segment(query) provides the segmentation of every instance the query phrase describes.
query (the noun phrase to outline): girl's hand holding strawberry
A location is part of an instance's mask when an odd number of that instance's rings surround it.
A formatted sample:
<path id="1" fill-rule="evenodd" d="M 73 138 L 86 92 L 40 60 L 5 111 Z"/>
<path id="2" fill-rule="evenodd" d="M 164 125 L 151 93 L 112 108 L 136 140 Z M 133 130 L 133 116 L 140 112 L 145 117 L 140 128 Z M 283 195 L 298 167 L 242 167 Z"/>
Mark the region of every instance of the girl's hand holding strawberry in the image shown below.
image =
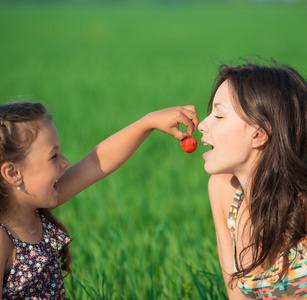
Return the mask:
<path id="1" fill-rule="evenodd" d="M 192 135 L 197 127 L 199 122 L 195 106 L 191 105 L 186 106 L 178 107 L 173 107 L 165 109 L 159 111 L 155 111 L 150 113 L 143 118 L 147 117 L 149 122 L 152 122 L 152 125 L 148 125 L 153 129 L 157 129 L 161 131 L 171 135 L 178 140 L 182 140 L 187 137 Z M 183 132 L 179 130 L 179 123 L 187 127 L 187 132 Z"/>

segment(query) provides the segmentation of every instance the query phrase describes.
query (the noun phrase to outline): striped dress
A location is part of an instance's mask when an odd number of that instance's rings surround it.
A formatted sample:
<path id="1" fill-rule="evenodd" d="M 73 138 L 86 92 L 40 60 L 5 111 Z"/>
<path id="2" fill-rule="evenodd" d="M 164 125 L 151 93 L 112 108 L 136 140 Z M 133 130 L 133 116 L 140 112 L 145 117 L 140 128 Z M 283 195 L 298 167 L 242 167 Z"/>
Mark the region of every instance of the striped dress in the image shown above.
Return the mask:
<path id="1" fill-rule="evenodd" d="M 307 252 L 303 242 L 304 241 L 300 241 L 296 248 L 292 249 L 289 255 L 290 267 L 289 272 L 282 282 L 277 282 L 278 276 L 282 269 L 282 264 L 283 260 L 281 256 L 274 265 L 269 269 L 258 274 L 247 275 L 239 279 L 238 286 L 242 293 L 249 299 L 275 299 L 288 300 L 307 299 Z M 236 192 L 233 202 L 231 206 L 227 223 L 231 235 L 233 240 L 234 254 L 234 269 L 236 272 L 236 255 L 235 232 L 235 225 L 238 211 L 243 200 L 243 193 L 241 185 Z"/>

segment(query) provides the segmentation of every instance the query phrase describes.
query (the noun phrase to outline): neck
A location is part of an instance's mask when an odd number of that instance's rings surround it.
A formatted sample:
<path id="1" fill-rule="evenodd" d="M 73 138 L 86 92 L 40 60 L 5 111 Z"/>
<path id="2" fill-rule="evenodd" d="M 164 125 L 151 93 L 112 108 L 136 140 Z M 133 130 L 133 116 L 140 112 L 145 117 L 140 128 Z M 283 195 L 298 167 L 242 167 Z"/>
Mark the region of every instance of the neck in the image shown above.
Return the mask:
<path id="1" fill-rule="evenodd" d="M 251 177 L 249 173 L 249 175 L 245 174 L 234 174 L 234 175 L 238 180 L 240 184 L 241 185 L 244 192 L 244 197 L 246 202 L 247 201 L 248 203 L 249 196 L 247 195 L 250 195 L 251 183 Z"/>
<path id="2" fill-rule="evenodd" d="M 254 155 L 250 160 L 249 158 L 249 162 L 243 166 L 240 170 L 238 170 L 233 174 L 238 180 L 243 189 L 246 202 L 247 200 L 248 202 L 248 195 L 250 195 L 250 191 L 252 182 L 253 171 L 255 170 L 258 159 L 258 152 L 254 154 Z"/>
<path id="3" fill-rule="evenodd" d="M 37 226 L 38 221 L 38 216 L 36 210 L 28 210 L 13 208 L 15 209 L 7 210 L 5 214 L 1 216 L 1 222 L 14 227 L 28 230 L 29 231 L 34 231 Z"/>

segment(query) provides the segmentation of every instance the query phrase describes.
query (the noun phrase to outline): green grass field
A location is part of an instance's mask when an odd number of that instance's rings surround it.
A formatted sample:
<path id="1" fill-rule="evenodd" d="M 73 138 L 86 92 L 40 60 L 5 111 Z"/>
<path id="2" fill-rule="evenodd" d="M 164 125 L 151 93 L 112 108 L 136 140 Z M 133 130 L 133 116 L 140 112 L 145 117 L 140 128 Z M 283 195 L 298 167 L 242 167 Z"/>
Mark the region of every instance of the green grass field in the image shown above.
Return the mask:
<path id="1" fill-rule="evenodd" d="M 257 3 L 249 1 L 194 4 L 167 2 L 130 4 L 122 2 L 104 4 L 81 2 L 23 4 L 19 2 L 1 1 L 0 6 L 0 98 L 4 101 L 16 95 L 38 98 L 47 103 L 59 132 L 63 154 L 74 163 L 94 147 L 97 143 L 150 111 L 176 105 L 195 104 L 201 120 L 206 116 L 206 105 L 219 64 L 237 61 L 239 57 L 265 59 L 272 57 L 280 62 L 290 64 L 307 77 L 307 4 L 302 2 Z M 71 299 L 213 299 L 227 299 L 218 260 L 213 222 L 207 192 L 208 176 L 203 169 L 202 144 L 193 155 L 182 152 L 177 140 L 160 132 L 153 132 L 131 159 L 119 170 L 82 193 L 55 211 L 67 226 L 73 239 L 71 250 L 73 255 L 72 276 L 66 279 L 67 296 Z M 197 131 L 194 136 L 200 140 L 200 135 Z"/>

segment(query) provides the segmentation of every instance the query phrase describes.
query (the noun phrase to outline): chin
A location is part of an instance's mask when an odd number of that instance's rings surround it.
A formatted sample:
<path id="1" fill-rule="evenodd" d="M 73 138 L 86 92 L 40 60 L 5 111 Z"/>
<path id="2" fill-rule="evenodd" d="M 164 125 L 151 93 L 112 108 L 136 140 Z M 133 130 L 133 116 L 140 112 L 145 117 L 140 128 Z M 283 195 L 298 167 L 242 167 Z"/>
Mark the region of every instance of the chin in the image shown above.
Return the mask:
<path id="1" fill-rule="evenodd" d="M 58 200 L 57 199 L 54 199 L 50 200 L 50 201 L 48 205 L 48 207 L 45 207 L 51 210 L 57 207 L 58 205 Z"/>
<path id="2" fill-rule="evenodd" d="M 57 207 L 58 205 L 58 201 L 57 200 L 51 204 L 49 209 L 53 209 Z"/>
<path id="3" fill-rule="evenodd" d="M 217 174 L 214 169 L 210 168 L 207 163 L 205 163 L 204 168 L 207 173 L 211 175 L 213 175 Z"/>
<path id="4" fill-rule="evenodd" d="M 226 170 L 219 169 L 213 168 L 211 166 L 211 169 L 209 164 L 209 166 L 205 164 L 204 168 L 206 172 L 210 175 L 216 175 L 223 174 L 227 173 Z"/>

